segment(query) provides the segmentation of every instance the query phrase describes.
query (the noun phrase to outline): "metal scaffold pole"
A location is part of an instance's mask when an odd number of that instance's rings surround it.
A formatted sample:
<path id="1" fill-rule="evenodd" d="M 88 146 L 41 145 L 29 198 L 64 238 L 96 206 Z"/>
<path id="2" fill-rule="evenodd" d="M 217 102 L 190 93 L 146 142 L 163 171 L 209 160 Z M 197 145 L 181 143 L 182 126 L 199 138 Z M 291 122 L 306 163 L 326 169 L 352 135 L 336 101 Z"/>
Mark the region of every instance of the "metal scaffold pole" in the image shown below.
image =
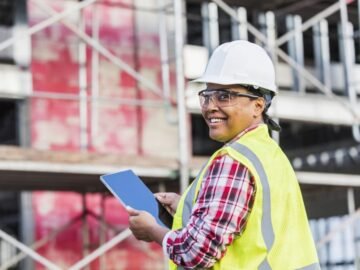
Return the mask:
<path id="1" fill-rule="evenodd" d="M 183 193 L 188 185 L 189 179 L 188 162 L 189 164 L 188 141 L 188 132 L 187 117 L 185 101 L 185 86 L 184 82 L 183 61 L 182 55 L 183 51 L 183 30 L 182 11 L 182 7 L 183 3 L 182 0 L 174 0 L 175 29 L 175 43 L 176 65 L 176 78 L 177 100 L 178 120 L 179 150 L 180 179 L 180 189 Z"/>
<path id="2" fill-rule="evenodd" d="M 91 117 L 90 121 L 90 145 L 93 147 L 97 145 L 98 136 L 99 130 L 99 108 L 100 86 L 100 76 L 99 72 L 100 58 L 100 53 L 96 50 L 92 50 L 91 63 L 91 97 L 94 97 L 90 104 L 91 104 L 90 117 Z M 95 42 L 99 43 L 100 35 L 100 11 L 95 4 L 92 8 L 92 36 Z"/>
<path id="3" fill-rule="evenodd" d="M 61 270 L 61 268 L 56 265 L 27 246 L 17 240 L 3 231 L 1 229 L 0 232 L 0 238 L 4 240 L 28 255 L 29 256 L 44 266 L 48 269 L 53 270 Z"/>
<path id="4" fill-rule="evenodd" d="M 78 75 L 79 97 L 79 127 L 80 135 L 79 133 L 80 145 L 80 150 L 84 151 L 88 150 L 89 143 L 88 142 L 88 103 L 86 99 L 88 89 L 87 82 L 87 63 L 86 48 L 86 44 L 83 40 L 79 38 L 78 49 Z M 83 10 L 79 10 L 79 17 L 78 28 L 84 33 L 86 28 L 84 15 Z"/>

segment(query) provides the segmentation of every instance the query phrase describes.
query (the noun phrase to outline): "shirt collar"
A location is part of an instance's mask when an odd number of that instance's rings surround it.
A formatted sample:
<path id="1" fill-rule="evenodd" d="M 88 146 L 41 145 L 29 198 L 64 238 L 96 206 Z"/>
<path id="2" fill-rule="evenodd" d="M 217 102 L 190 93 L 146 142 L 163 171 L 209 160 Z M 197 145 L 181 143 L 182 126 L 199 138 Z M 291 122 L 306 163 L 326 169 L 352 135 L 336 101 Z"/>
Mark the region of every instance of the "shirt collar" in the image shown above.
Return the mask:
<path id="1" fill-rule="evenodd" d="M 255 129 L 260 126 L 264 124 L 265 123 L 258 123 L 260 124 L 256 124 L 251 126 L 247 128 L 241 132 L 231 140 L 227 143 L 225 145 L 231 144 L 232 143 L 238 140 L 243 136 L 250 131 Z"/>

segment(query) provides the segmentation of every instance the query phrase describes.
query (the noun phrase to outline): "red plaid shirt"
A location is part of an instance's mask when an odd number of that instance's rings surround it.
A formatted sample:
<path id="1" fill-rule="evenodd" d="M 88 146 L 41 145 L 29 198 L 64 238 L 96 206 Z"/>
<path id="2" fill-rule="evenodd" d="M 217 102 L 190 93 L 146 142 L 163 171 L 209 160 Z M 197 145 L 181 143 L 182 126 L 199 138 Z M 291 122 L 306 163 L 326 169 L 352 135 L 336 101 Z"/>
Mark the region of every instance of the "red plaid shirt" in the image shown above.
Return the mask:
<path id="1" fill-rule="evenodd" d="M 226 154 L 215 158 L 205 174 L 196 202 L 193 208 L 191 217 L 186 227 L 179 230 L 169 232 L 165 237 L 163 243 L 164 250 L 171 260 L 177 264 L 186 268 L 193 268 L 195 267 L 208 268 L 225 255 L 227 246 L 233 242 L 235 236 L 239 235 L 244 229 L 247 219 L 252 207 L 255 193 L 255 181 L 246 167 Z M 252 127 L 241 133 L 236 139 L 237 139 L 245 133 L 257 127 Z"/>

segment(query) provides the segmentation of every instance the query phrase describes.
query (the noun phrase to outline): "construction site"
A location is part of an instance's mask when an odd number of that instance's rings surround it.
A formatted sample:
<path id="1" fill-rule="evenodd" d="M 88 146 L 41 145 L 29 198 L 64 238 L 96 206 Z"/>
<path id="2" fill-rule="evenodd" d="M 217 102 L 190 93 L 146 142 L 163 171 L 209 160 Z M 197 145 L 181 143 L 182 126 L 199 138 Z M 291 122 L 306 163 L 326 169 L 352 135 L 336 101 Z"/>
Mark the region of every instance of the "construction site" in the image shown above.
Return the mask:
<path id="1" fill-rule="evenodd" d="M 218 44 L 239 39 L 254 42 L 265 48 L 275 64 L 278 93 L 269 113 L 282 126 L 282 132 L 272 134 L 288 157 L 296 173 L 302 191 L 311 229 L 322 269 L 360 270 L 360 6 L 360 0 L 211 0 L 0 0 L 0 269 L 51 270 L 70 269 L 167 270 L 167 262 L 159 245 L 137 241 L 128 228 L 128 213 L 99 180 L 101 175 L 131 168 L 153 192 L 166 191 L 181 193 L 196 176 L 202 165 L 221 144 L 211 140 L 208 135 L 208 128 L 202 118 L 197 92 L 207 86 L 190 83 L 204 72 L 209 57 Z"/>

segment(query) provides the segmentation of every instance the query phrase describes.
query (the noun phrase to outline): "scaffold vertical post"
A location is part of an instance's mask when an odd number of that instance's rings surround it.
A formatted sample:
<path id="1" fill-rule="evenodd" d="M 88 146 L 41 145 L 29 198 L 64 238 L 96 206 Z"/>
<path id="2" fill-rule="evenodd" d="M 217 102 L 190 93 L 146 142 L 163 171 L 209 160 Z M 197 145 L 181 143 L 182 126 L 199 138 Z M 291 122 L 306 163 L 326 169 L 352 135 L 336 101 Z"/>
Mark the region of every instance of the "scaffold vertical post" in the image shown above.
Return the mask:
<path id="1" fill-rule="evenodd" d="M 329 39 L 328 22 L 324 19 L 314 26 L 313 27 L 314 52 L 316 72 L 317 72 L 319 80 L 329 89 L 331 89 L 331 77 L 330 54 L 330 46 Z"/>
<path id="2" fill-rule="evenodd" d="M 80 149 L 84 151 L 88 149 L 88 115 L 87 92 L 87 68 L 86 43 L 82 39 L 78 38 L 78 65 L 79 69 L 78 74 L 79 96 L 79 114 L 80 122 L 79 120 L 80 126 Z M 83 15 L 83 10 L 79 10 L 79 19 L 78 26 L 81 32 L 85 32 L 85 19 Z"/>
<path id="3" fill-rule="evenodd" d="M 355 198 L 355 193 L 354 188 L 348 188 L 347 191 L 347 199 L 348 211 L 350 216 L 354 215 L 356 211 Z M 356 237 L 356 226 L 354 225 L 352 225 L 354 236 L 353 246 L 354 248 L 354 258 L 355 266 L 356 270 L 359 270 L 360 268 L 360 264 L 358 255 L 358 251 Z"/>
<path id="4" fill-rule="evenodd" d="M 348 15 L 347 4 L 346 0 L 339 0 L 340 4 L 340 12 L 341 22 L 339 27 L 340 43 L 340 54 L 344 69 L 345 87 L 345 92 L 348 97 L 350 104 L 353 108 L 357 108 L 357 95 L 355 87 L 354 88 L 353 72 L 355 61 L 355 50 L 353 36 L 353 26 L 348 20 Z M 360 143 L 360 124 L 358 123 L 353 125 L 352 130 L 353 136 L 356 141 Z M 359 121 L 359 114 L 358 119 Z"/>
<path id="5" fill-rule="evenodd" d="M 247 18 L 247 12 L 245 8 L 244 7 L 240 7 L 236 9 L 237 19 L 237 20 L 232 17 L 231 18 L 231 23 L 232 21 L 231 28 L 232 36 L 232 40 L 248 40 Z"/>
<path id="6" fill-rule="evenodd" d="M 188 141 L 189 137 L 188 126 L 188 117 L 186 112 L 185 93 L 185 87 L 183 67 L 183 34 L 183 19 L 182 15 L 183 5 L 183 0 L 174 0 L 175 29 L 175 38 L 176 80 L 177 102 L 178 117 L 179 153 L 180 177 L 180 191 L 184 192 L 189 182 L 189 154 Z"/>
<path id="7" fill-rule="evenodd" d="M 203 20 L 202 24 L 203 32 L 203 42 L 204 46 L 208 49 L 211 54 L 219 44 L 220 40 L 219 35 L 218 12 L 218 8 L 216 4 L 215 3 L 211 3 L 203 2 L 201 8 L 202 20 Z"/>
<path id="8" fill-rule="evenodd" d="M 90 118 L 91 123 L 90 142 L 91 146 L 93 147 L 97 145 L 99 126 L 99 80 L 100 76 L 99 71 L 99 67 L 100 61 L 99 63 L 100 56 L 99 58 L 99 53 L 96 49 L 92 48 L 91 65 L 91 111 L 90 115 L 91 119 Z M 100 11 L 97 5 L 95 3 L 92 7 L 92 37 L 98 44 L 99 42 L 100 20 Z"/>
<path id="9" fill-rule="evenodd" d="M 268 11 L 268 12 L 259 15 L 259 22 L 262 27 L 262 32 L 266 37 L 266 44 L 264 44 L 273 62 L 275 70 L 276 75 L 277 74 L 278 62 L 278 58 L 276 52 L 276 31 L 275 16 L 273 12 Z M 280 143 L 280 136 L 279 132 L 272 132 L 272 138 L 278 143 Z M 272 104 L 273 110 L 276 111 L 277 103 L 275 98 Z M 280 119 L 276 119 L 277 122 Z"/>
<path id="10" fill-rule="evenodd" d="M 171 107 L 170 99 L 171 101 L 170 72 L 169 56 L 168 49 L 168 43 L 167 22 L 166 11 L 164 10 L 165 2 L 164 0 L 157 0 L 158 11 L 159 43 L 160 54 L 161 66 L 161 73 L 163 94 L 164 104 L 165 108 L 166 118 L 169 123 L 173 123 L 174 121 L 169 114 Z"/>
<path id="11" fill-rule="evenodd" d="M 89 253 L 89 248 L 90 244 L 89 237 L 89 228 L 87 220 L 87 215 L 88 213 L 87 208 L 86 197 L 86 193 L 82 193 L 82 230 L 83 248 L 83 257 L 87 257 L 87 256 Z M 84 268 L 86 270 L 90 268 L 87 266 Z"/>
<path id="12" fill-rule="evenodd" d="M 99 245 L 101 246 L 105 243 L 106 239 L 106 224 L 105 220 L 106 202 L 106 195 L 103 193 L 101 196 L 101 203 L 100 212 L 101 210 L 100 217 L 100 224 Z M 99 258 L 99 269 L 102 270 L 106 270 L 106 259 L 105 254 L 101 254 Z"/>
<path id="13" fill-rule="evenodd" d="M 288 45 L 288 49 L 290 57 L 293 58 L 300 67 L 304 68 L 304 59 L 303 36 L 303 32 L 301 31 L 302 21 L 301 17 L 298 15 L 288 15 L 286 18 L 286 24 L 288 31 L 294 30 L 295 32 L 294 36 L 289 40 Z M 295 91 L 304 94 L 305 92 L 305 83 L 303 77 L 292 67 L 293 86 Z"/>

